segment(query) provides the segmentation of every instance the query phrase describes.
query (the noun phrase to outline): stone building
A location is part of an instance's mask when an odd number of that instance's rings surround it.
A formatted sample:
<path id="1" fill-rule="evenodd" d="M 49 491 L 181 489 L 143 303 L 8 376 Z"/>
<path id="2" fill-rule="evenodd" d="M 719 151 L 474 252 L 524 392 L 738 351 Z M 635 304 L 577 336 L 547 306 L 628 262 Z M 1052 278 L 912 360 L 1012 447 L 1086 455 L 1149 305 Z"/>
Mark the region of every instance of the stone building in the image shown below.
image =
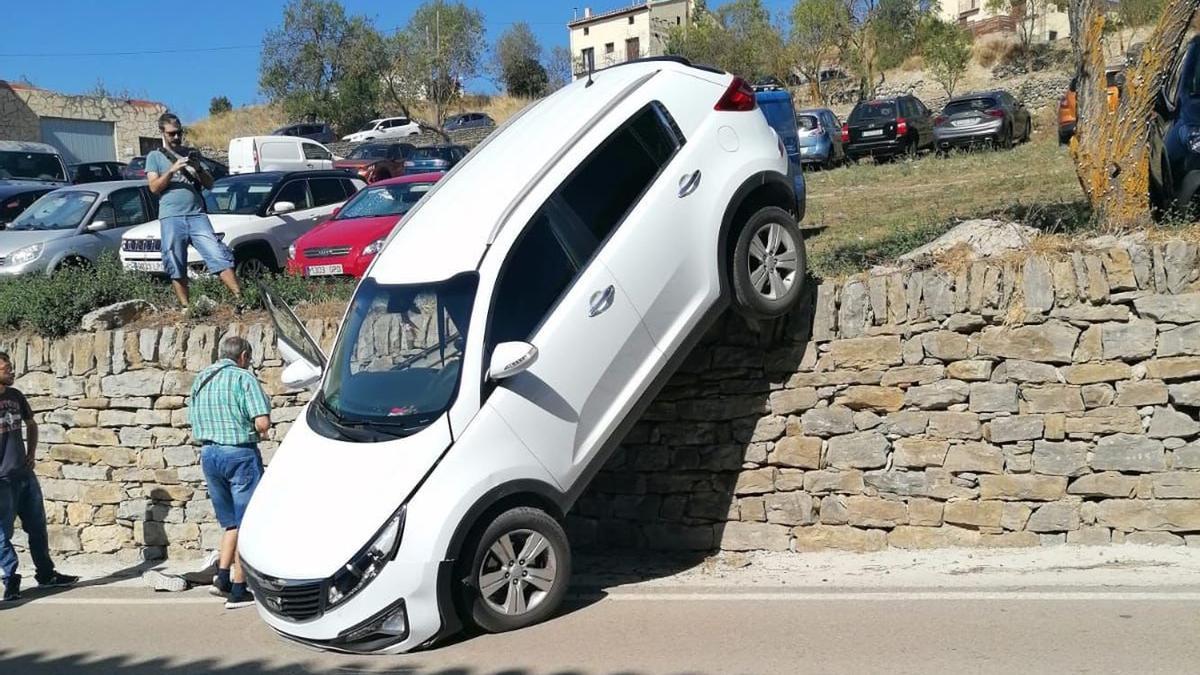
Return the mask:
<path id="1" fill-rule="evenodd" d="M 98 161 L 127 161 L 132 157 L 144 154 L 161 143 L 156 120 L 167 108 L 161 103 L 143 100 L 88 96 L 67 95 L 0 80 L 0 140 L 40 141 L 57 147 L 67 163 Z"/>
<path id="2" fill-rule="evenodd" d="M 987 0 L 947 0 L 940 5 L 940 15 L 943 20 L 962 25 L 977 35 L 992 33 L 1016 33 L 1021 29 L 1018 25 L 1024 15 L 1025 4 L 1016 1 L 1009 3 L 1013 8 L 1011 12 L 996 9 L 988 6 Z M 1048 0 L 1028 0 L 1034 3 L 1036 15 L 1033 21 L 1032 34 L 1032 42 L 1049 42 L 1070 37 L 1070 26 L 1065 3 L 1061 8 Z"/>
<path id="3" fill-rule="evenodd" d="M 573 72 L 577 78 L 587 73 L 589 64 L 595 70 L 643 57 L 664 55 L 669 28 L 689 23 L 693 0 L 643 0 L 617 10 L 594 14 L 590 7 L 584 7 L 583 15 L 568 23 L 570 48 L 573 60 Z"/>

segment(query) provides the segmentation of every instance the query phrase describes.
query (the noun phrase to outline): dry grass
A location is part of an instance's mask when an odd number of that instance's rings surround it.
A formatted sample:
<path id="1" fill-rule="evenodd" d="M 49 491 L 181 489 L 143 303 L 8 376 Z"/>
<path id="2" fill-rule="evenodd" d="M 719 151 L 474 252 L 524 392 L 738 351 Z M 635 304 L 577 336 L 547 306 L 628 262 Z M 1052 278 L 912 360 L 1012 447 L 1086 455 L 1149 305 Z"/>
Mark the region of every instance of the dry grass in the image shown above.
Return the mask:
<path id="1" fill-rule="evenodd" d="M 999 63 L 1006 61 L 1019 46 L 1009 39 L 1001 38 L 990 38 L 974 43 L 974 59 L 981 66 L 985 68 L 991 68 Z"/>

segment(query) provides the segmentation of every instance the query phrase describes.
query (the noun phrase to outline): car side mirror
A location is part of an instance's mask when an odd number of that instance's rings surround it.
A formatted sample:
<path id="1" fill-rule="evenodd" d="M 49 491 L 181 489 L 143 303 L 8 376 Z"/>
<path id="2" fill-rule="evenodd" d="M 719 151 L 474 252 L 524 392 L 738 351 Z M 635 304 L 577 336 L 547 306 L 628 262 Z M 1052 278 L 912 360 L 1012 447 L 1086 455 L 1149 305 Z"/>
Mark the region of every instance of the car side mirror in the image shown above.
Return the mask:
<path id="1" fill-rule="evenodd" d="M 286 201 L 280 201 L 275 203 L 272 209 L 272 214 L 285 214 L 293 211 L 297 208 L 294 203 Z"/>
<path id="2" fill-rule="evenodd" d="M 515 341 L 502 343 L 496 346 L 492 354 L 488 374 L 489 379 L 493 381 L 499 381 L 510 378 L 526 370 L 536 362 L 538 357 L 538 350 L 534 345 L 524 342 Z"/>
<path id="3" fill-rule="evenodd" d="M 109 225 L 107 221 L 103 220 L 94 220 L 86 226 L 86 230 L 89 232 L 99 232 L 108 229 Z"/>
<path id="4" fill-rule="evenodd" d="M 339 213 L 341 209 L 340 205 L 335 207 L 334 208 L 331 213 L 331 218 L 336 218 Z"/>
<path id="5" fill-rule="evenodd" d="M 289 388 L 298 389 L 312 388 L 320 379 L 323 373 L 320 367 L 302 358 L 299 358 L 287 365 L 282 372 L 280 378 L 281 383 Z"/>
<path id="6" fill-rule="evenodd" d="M 1154 97 L 1154 107 L 1157 114 L 1164 117 L 1169 115 L 1171 108 L 1169 101 L 1167 92 L 1165 87 L 1159 88 Z"/>

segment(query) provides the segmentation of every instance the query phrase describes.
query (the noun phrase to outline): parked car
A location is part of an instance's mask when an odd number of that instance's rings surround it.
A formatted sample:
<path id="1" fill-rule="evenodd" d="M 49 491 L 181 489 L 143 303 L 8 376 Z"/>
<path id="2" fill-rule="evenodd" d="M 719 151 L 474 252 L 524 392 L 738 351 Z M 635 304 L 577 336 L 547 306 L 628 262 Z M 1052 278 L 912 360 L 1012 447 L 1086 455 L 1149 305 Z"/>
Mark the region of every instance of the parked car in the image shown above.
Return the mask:
<path id="1" fill-rule="evenodd" d="M 433 186 L 444 174 L 440 172 L 402 176 L 377 182 L 360 191 L 332 214 L 330 218 L 296 240 L 288 250 L 288 273 L 301 276 L 341 276 L 362 277 L 383 246 L 387 237 L 403 217 Z"/>
<path id="2" fill-rule="evenodd" d="M 1059 144 L 1067 144 L 1074 133 L 1077 120 L 1077 78 L 1072 78 L 1067 91 L 1060 99 L 1058 110 L 1058 128 Z M 1125 65 L 1110 65 L 1105 71 L 1107 104 L 1110 111 L 1116 111 L 1125 81 Z"/>
<path id="3" fill-rule="evenodd" d="M 341 171 L 304 171 L 300 172 L 268 172 L 234 175 L 218 180 L 205 194 L 206 207 L 215 232 L 233 251 L 238 275 L 250 277 L 284 269 L 288 247 L 301 235 L 329 216 L 343 202 L 365 184 Z M 125 269 L 159 274 L 163 272 L 160 225 L 155 222 L 126 231 L 121 244 L 120 258 Z M 197 274 L 204 271 L 203 261 L 193 247 L 188 247 L 188 268 Z"/>
<path id="4" fill-rule="evenodd" d="M 156 218 L 157 202 L 152 196 L 145 181 L 111 181 L 55 189 L 37 200 L 0 232 L 0 275 L 11 276 L 35 273 L 51 273 L 67 265 L 86 265 L 96 262 L 103 253 L 117 251 L 123 234 Z"/>
<path id="5" fill-rule="evenodd" d="M 939 115 L 934 119 L 934 135 L 938 150 L 945 151 L 953 148 L 986 145 L 1008 148 L 1019 142 L 1028 142 L 1032 132 L 1032 116 L 1023 104 L 1006 91 L 999 90 L 961 95 L 950 99 Z"/>
<path id="6" fill-rule="evenodd" d="M 354 148 L 344 159 L 337 160 L 333 163 L 334 168 L 349 171 L 369 183 L 404 175 L 405 171 L 404 161 L 416 147 L 409 143 L 367 143 Z"/>
<path id="7" fill-rule="evenodd" d="M 55 189 L 54 187 L 27 181 L 16 181 L 0 180 L 0 230 L 5 229 L 8 223 L 14 220 L 40 197 Z"/>
<path id="8" fill-rule="evenodd" d="M 130 159 L 123 172 L 122 177 L 127 180 L 136 179 L 144 179 L 146 174 L 145 168 L 146 156 L 136 156 Z"/>
<path id="9" fill-rule="evenodd" d="M 69 184 L 69 173 L 57 149 L 48 144 L 20 141 L 8 141 L 0 140 L 0 180 L 15 180 L 34 181 L 61 186 Z"/>
<path id="10" fill-rule="evenodd" d="M 73 164 L 69 166 L 70 175 L 73 184 L 79 184 L 117 180 L 122 180 L 126 164 L 119 162 L 92 162 L 86 163 Z"/>
<path id="11" fill-rule="evenodd" d="M 562 519 L 672 372 L 727 306 L 763 320 L 789 312 L 801 297 L 805 265 L 788 160 L 742 79 L 671 58 L 634 61 L 596 71 L 524 109 L 438 182 L 393 232 L 355 292 L 329 358 L 268 287 L 263 291 L 287 365 L 281 376 L 290 388 L 320 384 L 278 449 L 244 516 L 238 552 L 262 617 L 279 633 L 316 647 L 354 652 L 402 652 L 455 633 L 463 620 L 490 632 L 517 629 L 545 619 L 557 610 L 569 583 L 572 561 Z"/>
<path id="12" fill-rule="evenodd" d="M 828 108 L 803 109 L 797 113 L 800 159 L 803 164 L 814 164 L 827 169 L 837 166 L 845 161 L 845 151 L 842 141 L 841 124 L 836 115 Z"/>
<path id="13" fill-rule="evenodd" d="M 459 145 L 442 145 L 417 147 L 410 153 L 404 163 L 405 174 L 437 172 L 444 172 L 449 170 L 468 154 L 469 150 L 465 146 Z"/>
<path id="14" fill-rule="evenodd" d="M 270 135 L 299 137 L 309 139 L 323 144 L 332 143 L 338 140 L 331 126 L 324 123 L 301 123 L 284 126 L 272 131 Z"/>
<path id="15" fill-rule="evenodd" d="M 228 151 L 229 169 L 230 174 L 238 174 L 256 172 L 271 172 L 333 169 L 333 155 L 326 147 L 317 142 L 302 138 L 285 136 L 259 136 L 231 138 Z"/>
<path id="16" fill-rule="evenodd" d="M 858 102 L 842 127 L 841 139 L 847 156 L 854 161 L 868 156 L 880 159 L 887 159 L 902 155 L 911 156 L 934 147 L 933 116 L 923 102 L 911 94 L 898 97 Z"/>
<path id="17" fill-rule="evenodd" d="M 484 127 L 491 127 L 495 126 L 495 121 L 485 113 L 470 112 L 472 113 L 464 113 L 447 117 L 443 125 L 443 129 L 447 131 L 461 130 Z"/>
<path id="18" fill-rule="evenodd" d="M 806 202 L 806 187 L 803 175 L 795 108 L 789 92 L 775 84 L 768 84 L 754 88 L 754 102 L 761 111 L 770 126 L 775 132 L 789 161 L 789 171 L 798 203 L 802 208 Z M 803 218 L 803 209 L 798 215 Z"/>
<path id="19" fill-rule="evenodd" d="M 359 131 L 343 136 L 342 140 L 350 142 L 363 142 L 371 140 L 416 135 L 420 133 L 420 125 L 406 117 L 389 117 L 370 121 Z"/>
<path id="20" fill-rule="evenodd" d="M 1175 210 L 1194 218 L 1200 210 L 1200 142 L 1200 37 L 1193 37 L 1186 46 L 1170 77 L 1155 97 L 1153 121 L 1151 125 L 1149 156 L 1149 178 L 1151 202 L 1158 213 Z"/>

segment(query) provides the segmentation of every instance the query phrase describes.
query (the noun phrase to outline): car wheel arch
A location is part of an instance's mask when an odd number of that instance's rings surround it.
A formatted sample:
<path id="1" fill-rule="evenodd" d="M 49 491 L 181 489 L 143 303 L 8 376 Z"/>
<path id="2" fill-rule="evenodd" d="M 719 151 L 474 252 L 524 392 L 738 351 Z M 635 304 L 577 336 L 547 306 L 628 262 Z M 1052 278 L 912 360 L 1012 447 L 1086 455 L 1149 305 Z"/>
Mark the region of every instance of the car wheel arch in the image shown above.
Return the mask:
<path id="1" fill-rule="evenodd" d="M 789 212 L 799 220 L 802 215 L 799 211 L 794 188 L 789 184 L 787 176 L 776 171 L 761 171 L 748 178 L 736 189 L 723 214 L 718 241 L 718 260 L 722 262 L 719 275 L 722 295 L 726 295 L 732 292 L 732 280 L 729 276 L 730 269 L 724 263 L 732 253 L 737 240 L 735 226 L 749 218 L 751 214 L 766 206 L 777 206 Z"/>
<path id="2" fill-rule="evenodd" d="M 258 238 L 235 240 L 226 244 L 233 253 L 235 260 L 235 265 L 238 257 L 252 251 L 260 254 L 261 258 L 268 262 L 277 270 L 282 268 L 274 247 L 269 240 Z"/>

